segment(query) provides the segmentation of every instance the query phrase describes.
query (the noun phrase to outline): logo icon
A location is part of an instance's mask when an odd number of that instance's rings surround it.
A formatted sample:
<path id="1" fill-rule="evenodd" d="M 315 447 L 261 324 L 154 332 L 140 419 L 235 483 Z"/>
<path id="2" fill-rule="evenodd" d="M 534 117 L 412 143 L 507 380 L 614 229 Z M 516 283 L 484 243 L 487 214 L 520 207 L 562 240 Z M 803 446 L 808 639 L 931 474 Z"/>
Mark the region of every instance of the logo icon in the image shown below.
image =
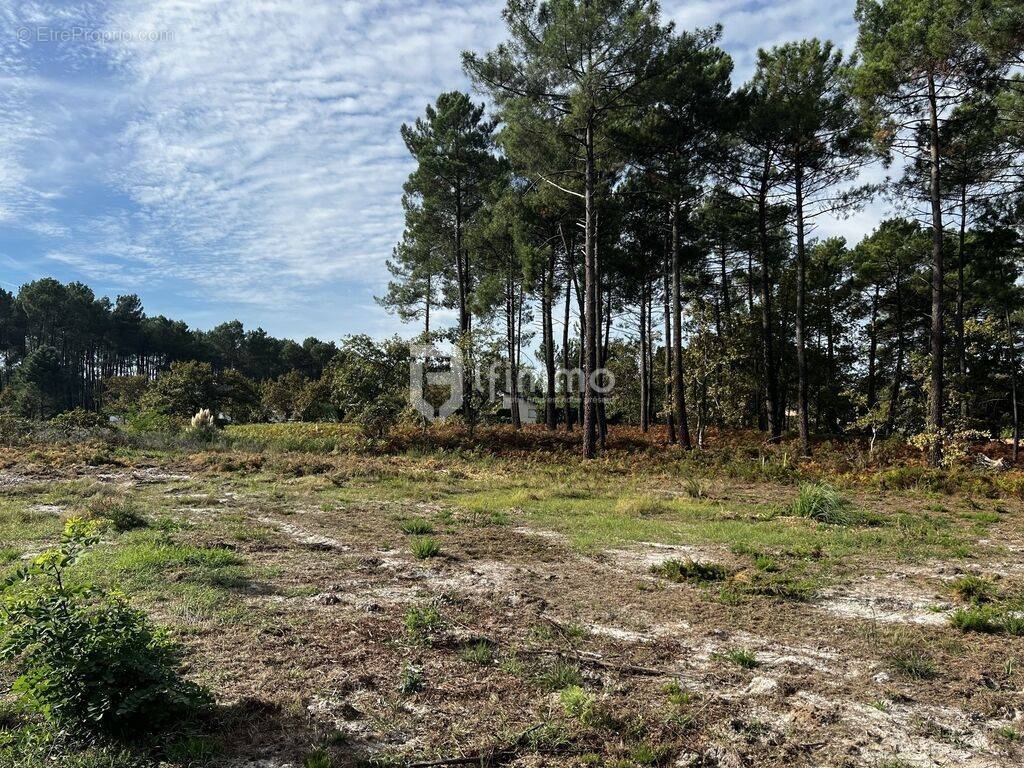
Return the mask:
<path id="1" fill-rule="evenodd" d="M 410 404 L 427 420 L 433 422 L 446 419 L 455 414 L 463 406 L 464 400 L 465 367 L 461 351 L 456 348 L 450 353 L 446 353 L 431 345 L 413 345 L 410 349 Z M 432 388 L 448 386 L 449 398 L 436 409 L 427 398 L 427 391 Z M 446 360 L 448 363 L 447 370 L 441 369 Z"/>

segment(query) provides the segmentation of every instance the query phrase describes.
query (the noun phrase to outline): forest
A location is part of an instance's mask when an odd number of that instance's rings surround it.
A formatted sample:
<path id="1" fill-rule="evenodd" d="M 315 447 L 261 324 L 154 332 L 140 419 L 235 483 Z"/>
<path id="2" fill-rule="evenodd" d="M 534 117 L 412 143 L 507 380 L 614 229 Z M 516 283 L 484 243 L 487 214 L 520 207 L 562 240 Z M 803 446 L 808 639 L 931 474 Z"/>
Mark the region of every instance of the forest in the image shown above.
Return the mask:
<path id="1" fill-rule="evenodd" d="M 490 53 L 464 53 L 464 68 L 486 101 L 458 91 L 444 93 L 400 133 L 416 165 L 404 189 L 405 231 L 388 266 L 394 278 L 378 302 L 420 330 L 416 342 L 446 342 L 468 352 L 477 365 L 500 359 L 513 396 L 534 398 L 549 429 L 580 422 L 584 456 L 594 456 L 612 422 L 667 426 L 667 438 L 687 448 L 702 444 L 708 428 L 757 428 L 772 442 L 792 431 L 808 456 L 813 434 L 914 438 L 939 464 L 944 441 L 991 437 L 1018 440 L 1023 248 L 1021 14 L 1016 3 L 859 3 L 857 49 L 845 53 L 829 41 L 801 40 L 759 51 L 751 80 L 733 83 L 733 61 L 720 46 L 721 29 L 675 30 L 649 1 L 537 4 L 523 0 L 506 6 L 509 39 Z M 97 298 L 87 286 L 44 278 L 0 296 L 3 405 L 26 416 L 47 417 L 76 406 L 102 412 L 130 376 L 149 384 L 177 362 L 199 361 L 234 377 L 253 407 L 235 410 L 236 419 L 343 418 L 371 407 L 397 421 L 402 409 L 402 373 L 387 377 L 394 387 L 340 395 L 337 405 L 255 407 L 273 380 L 318 381 L 339 353 L 334 342 L 278 340 L 232 321 L 204 333 L 163 317 L 146 317 L 137 297 Z M 845 218 L 861 215 L 874 200 L 896 212 L 857 243 L 818 234 Z M 599 380 L 609 370 L 617 385 L 608 398 L 578 382 Z M 355 353 L 387 358 L 383 345 L 357 340 Z"/>

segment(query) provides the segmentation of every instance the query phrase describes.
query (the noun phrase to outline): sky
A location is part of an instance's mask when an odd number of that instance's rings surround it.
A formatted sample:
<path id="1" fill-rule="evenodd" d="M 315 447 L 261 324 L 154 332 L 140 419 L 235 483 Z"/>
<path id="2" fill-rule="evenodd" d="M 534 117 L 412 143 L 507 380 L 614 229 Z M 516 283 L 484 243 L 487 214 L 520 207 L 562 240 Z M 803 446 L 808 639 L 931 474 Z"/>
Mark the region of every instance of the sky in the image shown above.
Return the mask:
<path id="1" fill-rule="evenodd" d="M 282 337 L 336 339 L 355 332 L 381 336 L 403 331 L 400 322 L 374 303 L 389 279 L 385 263 L 402 232 L 401 186 L 413 166 L 398 132 L 443 90 L 470 89 L 459 62 L 462 49 L 487 50 L 504 38 L 500 0 L 114 0 L 106 2 L 45 2 L 0 0 L 0 286 L 8 290 L 43 276 L 86 282 L 100 295 L 139 294 L 149 314 L 163 314 L 204 329 L 234 318 Z M 736 59 L 736 84 L 750 76 L 757 48 L 814 35 L 853 49 L 855 0 L 698 0 L 662 0 L 663 14 L 685 29 L 722 23 L 724 48 Z M 878 222 L 877 205 L 847 220 L 825 224 L 820 232 L 858 239 Z"/>

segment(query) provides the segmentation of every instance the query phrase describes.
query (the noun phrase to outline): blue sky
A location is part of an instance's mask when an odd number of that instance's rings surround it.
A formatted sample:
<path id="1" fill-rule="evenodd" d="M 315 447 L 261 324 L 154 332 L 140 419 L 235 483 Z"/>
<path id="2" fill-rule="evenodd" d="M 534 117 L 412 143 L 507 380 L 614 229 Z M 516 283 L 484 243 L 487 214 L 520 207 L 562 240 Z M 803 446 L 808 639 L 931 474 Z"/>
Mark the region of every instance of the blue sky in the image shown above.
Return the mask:
<path id="1" fill-rule="evenodd" d="M 384 263 L 402 230 L 401 187 L 411 165 L 397 131 L 442 90 L 469 87 L 460 70 L 460 50 L 490 48 L 504 36 L 498 0 L 133 0 L 101 2 L 43 2 L 0 0 L 0 285 L 9 290 L 43 275 L 86 282 L 100 294 L 138 293 L 150 313 L 162 313 L 204 329 L 234 317 L 279 336 L 337 338 L 350 333 L 390 334 L 402 328 L 372 301 L 388 280 Z M 686 28 L 722 22 L 725 48 L 737 59 L 737 81 L 748 77 L 756 49 L 799 37 L 829 38 L 849 49 L 854 41 L 853 0 L 705 0 L 698 2 L 663 1 L 664 14 Z M 871 210 L 822 228 L 857 238 L 878 220 Z"/>

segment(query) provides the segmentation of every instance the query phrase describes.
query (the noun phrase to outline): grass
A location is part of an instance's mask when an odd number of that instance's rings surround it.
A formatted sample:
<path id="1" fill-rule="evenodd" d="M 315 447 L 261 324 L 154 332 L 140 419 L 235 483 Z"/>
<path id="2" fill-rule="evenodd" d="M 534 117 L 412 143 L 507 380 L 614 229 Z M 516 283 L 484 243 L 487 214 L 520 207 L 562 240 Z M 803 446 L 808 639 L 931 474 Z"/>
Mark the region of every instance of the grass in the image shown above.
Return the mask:
<path id="1" fill-rule="evenodd" d="M 832 486 L 826 483 L 804 484 L 799 489 L 799 496 L 790 508 L 791 514 L 829 525 L 853 525 L 858 518 L 852 511 L 852 504 Z"/>
<path id="2" fill-rule="evenodd" d="M 724 581 L 729 575 L 729 570 L 721 565 L 713 563 L 704 563 L 691 560 L 683 561 L 672 559 L 651 567 L 651 572 L 676 583 L 686 582 L 707 583 Z"/>
<path id="3" fill-rule="evenodd" d="M 400 529 L 403 534 L 420 536 L 429 535 L 434 533 L 434 527 L 430 522 L 420 518 L 414 518 L 403 521 L 400 525 Z"/>
<path id="4" fill-rule="evenodd" d="M 405 624 L 406 630 L 411 639 L 418 643 L 429 644 L 444 627 L 444 620 L 440 612 L 435 605 L 429 604 L 424 606 L 414 606 L 409 608 L 405 616 Z"/>
<path id="5" fill-rule="evenodd" d="M 110 496 L 127 498 L 150 526 L 107 531 L 101 544 L 76 567 L 79 574 L 122 589 L 171 631 L 205 654 L 194 673 L 224 688 L 227 700 L 240 688 L 219 663 L 224 646 L 252 658 L 266 650 L 290 663 L 284 672 L 266 671 L 272 698 L 288 713 L 313 685 L 318 638 L 347 616 L 348 597 L 360 601 L 394 570 L 376 564 L 402 531 L 407 548 L 423 547 L 435 556 L 458 540 L 460 558 L 449 567 L 466 568 L 479 557 L 540 573 L 566 571 L 564 544 L 587 553 L 630 545 L 640 552 L 649 542 L 729 551 L 727 563 L 676 560 L 658 570 L 664 579 L 711 586 L 712 590 L 675 590 L 632 570 L 624 574 L 627 601 L 636 581 L 650 589 L 636 598 L 662 609 L 651 621 L 702 618 L 710 630 L 758 615 L 757 631 L 768 638 L 773 618 L 817 616 L 816 609 L 773 603 L 773 599 L 804 600 L 819 588 L 877 571 L 880 563 L 960 558 L 986 525 L 992 541 L 1018 523 L 1019 503 L 1009 499 L 998 515 L 983 497 L 972 507 L 959 498 L 937 499 L 930 487 L 897 492 L 861 491 L 856 481 L 829 475 L 842 514 L 779 515 L 812 477 L 772 455 L 748 476 L 741 458 L 731 467 L 706 467 L 713 482 L 698 473 L 708 456 L 622 458 L 610 451 L 592 465 L 542 454 L 512 459 L 483 451 L 370 454 L 305 452 L 319 441 L 343 438 L 276 424 L 267 454 L 245 454 L 242 433 L 211 450 L 183 458 L 179 453 L 117 453 L 117 461 L 155 467 L 168 460 L 187 478 L 141 485 Z M 658 688 L 656 680 L 597 686 L 599 675 L 574 664 L 573 653 L 608 652 L 608 640 L 577 628 L 604 621 L 621 606 L 603 604 L 621 593 L 587 594 L 602 614 L 585 605 L 570 610 L 553 585 L 544 589 L 550 614 L 566 624 L 557 632 L 520 605 L 466 599 L 459 589 L 445 590 L 444 602 L 406 604 L 373 594 L 366 635 L 353 640 L 388 658 L 385 676 L 376 691 L 400 727 L 409 727 L 402 707 L 450 712 L 452 726 L 471 733 L 476 721 L 453 705 L 452 692 L 471 681 L 517 712 L 543 712 L 553 723 L 536 734 L 556 754 L 576 754 L 581 744 L 596 755 L 594 765 L 668 764 L 658 758 L 667 731 L 684 728 L 698 740 L 716 717 L 717 694 Z M 80 479 L 15 490 L 0 506 L 0 562 L 9 566 L 53 540 L 65 516 L 87 509 L 100 484 Z M 937 676 L 964 685 L 961 665 L 944 666 L 951 642 L 960 642 L 973 667 L 986 668 L 988 649 L 1008 640 L 961 637 L 949 627 L 928 628 L 928 642 L 884 643 L 881 658 L 903 678 L 890 681 L 891 695 L 922 695 L 931 690 L 915 681 Z M 978 617 L 994 623 L 1002 636 L 1024 629 L 1011 599 L 1016 582 L 975 578 L 953 585 L 965 619 L 954 629 L 976 633 Z M 257 515 L 308 520 L 319 530 L 335 524 L 353 551 L 310 555 L 284 534 L 257 524 Z M 743 689 L 743 670 L 758 667 L 756 654 L 739 648 L 719 655 L 718 673 Z M 341 608 L 307 604 L 326 584 L 355 585 Z M 304 731 L 289 758 L 299 768 L 328 741 Z M 487 642 L 458 642 L 456 628 L 501 638 L 501 654 Z M 481 527 L 500 524 L 565 535 L 558 540 Z M 58 758 L 60 765 L 128 768 L 112 758 L 82 764 Z M 1020 684 L 988 666 L 1001 691 L 1016 691 Z M 173 757 L 168 768 L 203 762 Z M 553 649 L 565 655 L 537 658 L 538 649 Z M 738 609 L 707 603 L 715 601 L 749 603 Z M 549 632 L 542 642 L 532 634 L 536 623 Z M 401 700 L 428 688 L 421 702 Z M 792 630 L 814 636 L 814 623 Z M 426 595 L 428 573 L 414 591 Z M 609 741 L 609 721 L 622 731 Z M 55 461 L 45 450 L 33 462 Z M 644 654 L 634 663 L 658 665 Z M 289 442 L 304 452 L 283 452 Z"/>
<path id="6" fill-rule="evenodd" d="M 998 592 L 997 587 L 991 580 L 973 575 L 968 575 L 954 580 L 950 586 L 951 592 L 961 600 L 977 605 L 991 602 L 996 599 Z"/>
<path id="7" fill-rule="evenodd" d="M 540 688 L 547 691 L 559 691 L 572 687 L 580 687 L 583 683 L 583 676 L 578 666 L 562 660 L 557 660 L 544 668 L 535 676 L 535 681 Z"/>
<path id="8" fill-rule="evenodd" d="M 726 660 L 744 669 L 753 669 L 761 665 L 754 653 L 745 649 L 731 649 L 724 652 L 712 655 L 714 657 Z"/>
<path id="9" fill-rule="evenodd" d="M 978 605 L 956 610 L 950 617 L 950 625 L 963 632 L 971 632 L 989 634 L 1006 634 L 1019 637 L 1024 635 L 1024 614 L 1019 611 L 1015 611 L 1005 606 Z"/>
<path id="10" fill-rule="evenodd" d="M 87 505 L 88 516 L 93 519 L 107 521 L 117 532 L 125 532 L 148 526 L 148 522 L 141 512 L 137 503 L 130 498 L 107 495 L 97 495 L 90 500 Z"/>
<path id="11" fill-rule="evenodd" d="M 441 545 L 437 540 L 428 536 L 414 539 L 412 546 L 412 553 L 418 559 L 427 559 L 440 556 L 441 552 Z"/>
<path id="12" fill-rule="evenodd" d="M 465 661 L 483 666 L 493 662 L 495 655 L 495 650 L 493 644 L 486 640 L 480 640 L 464 649 L 460 655 Z"/>
<path id="13" fill-rule="evenodd" d="M 892 669 L 906 677 L 917 680 L 931 679 L 937 676 L 937 664 L 931 655 L 917 644 L 898 643 L 888 654 L 887 661 Z"/>

